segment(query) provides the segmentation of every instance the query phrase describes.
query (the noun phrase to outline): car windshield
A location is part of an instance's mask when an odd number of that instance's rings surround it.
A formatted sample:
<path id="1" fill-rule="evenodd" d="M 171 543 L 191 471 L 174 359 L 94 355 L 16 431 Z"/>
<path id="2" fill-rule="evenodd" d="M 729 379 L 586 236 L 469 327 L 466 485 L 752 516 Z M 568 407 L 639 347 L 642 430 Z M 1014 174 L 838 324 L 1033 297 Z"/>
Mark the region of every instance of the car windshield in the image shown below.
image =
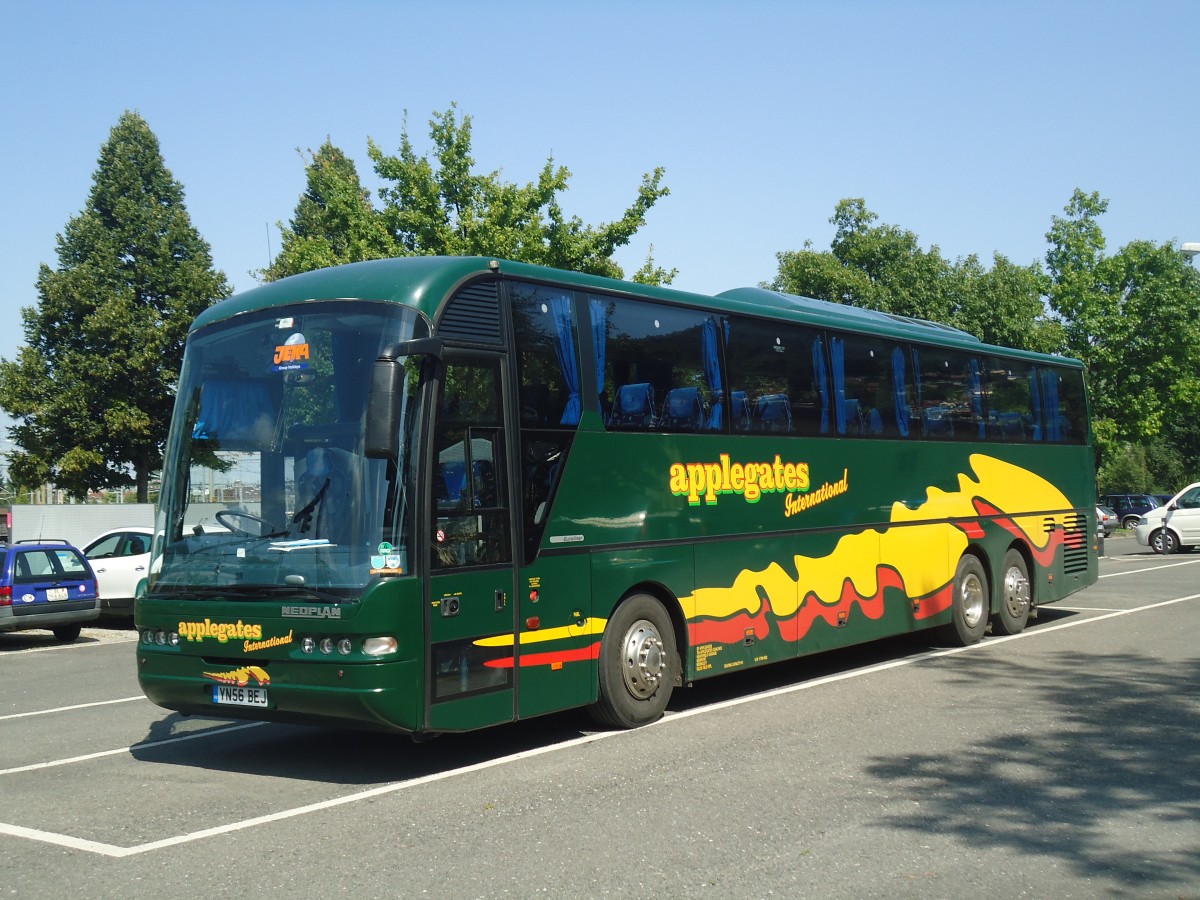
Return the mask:
<path id="1" fill-rule="evenodd" d="M 192 334 L 188 340 L 166 457 L 148 589 L 150 596 L 282 596 L 343 598 L 357 596 L 374 577 L 408 572 L 410 472 L 407 438 L 416 415 L 417 361 L 404 361 L 409 374 L 399 401 L 405 436 L 398 461 L 365 457 L 363 445 L 366 404 L 374 359 L 400 341 L 411 338 L 420 321 L 414 311 L 392 304 L 342 300 L 310 303 L 237 316 Z"/>

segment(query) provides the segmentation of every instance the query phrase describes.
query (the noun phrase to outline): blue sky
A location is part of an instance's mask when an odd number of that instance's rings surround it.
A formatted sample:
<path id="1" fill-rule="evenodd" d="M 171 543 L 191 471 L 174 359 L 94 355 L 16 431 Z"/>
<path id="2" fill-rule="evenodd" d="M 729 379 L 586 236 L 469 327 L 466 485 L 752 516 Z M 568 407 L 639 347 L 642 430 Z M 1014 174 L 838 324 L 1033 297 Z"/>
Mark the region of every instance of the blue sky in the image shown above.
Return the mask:
<path id="1" fill-rule="evenodd" d="M 214 261 L 238 291 L 255 285 L 248 271 L 265 266 L 305 184 L 298 148 L 316 148 L 327 136 L 354 159 L 367 186 L 378 187 L 365 152 L 368 136 L 390 152 L 397 147 L 405 114 L 418 151 L 428 151 L 427 119 L 453 102 L 473 119 L 477 167 L 522 182 L 532 179 L 550 154 L 574 174 L 563 204 L 590 224 L 617 218 L 632 199 L 643 173 L 662 165 L 672 194 L 651 211 L 647 226 L 617 259 L 632 273 L 652 243 L 658 264 L 679 269 L 676 286 L 709 294 L 772 278 L 777 251 L 830 244 L 834 204 L 843 197 L 862 197 L 883 221 L 909 229 L 950 258 L 999 252 L 1022 264 L 1045 257 L 1045 231 L 1078 186 L 1111 200 L 1102 224 L 1112 251 L 1129 240 L 1200 241 L 1198 24 L 1187 3 L 1026 2 L 685 2 L 527 3 L 216 0 L 205 2 L 10 3 L 0 44 L 5 124 L 0 147 L 0 356 L 12 359 L 23 340 L 19 309 L 35 303 L 38 264 L 57 265 L 55 237 L 86 202 L 100 146 L 124 109 L 138 110 L 158 137 L 167 165 L 184 187 L 191 220 L 212 247 Z"/>

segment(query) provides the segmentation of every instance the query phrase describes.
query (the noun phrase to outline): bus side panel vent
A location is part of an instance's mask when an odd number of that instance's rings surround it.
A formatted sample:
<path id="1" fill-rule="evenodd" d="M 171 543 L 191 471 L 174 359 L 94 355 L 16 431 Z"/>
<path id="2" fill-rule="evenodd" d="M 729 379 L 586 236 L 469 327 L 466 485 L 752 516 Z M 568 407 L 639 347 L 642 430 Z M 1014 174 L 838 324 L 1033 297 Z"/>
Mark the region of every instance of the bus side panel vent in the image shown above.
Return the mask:
<path id="1" fill-rule="evenodd" d="M 448 303 L 437 325 L 436 335 L 445 340 L 457 340 L 495 345 L 501 342 L 500 318 L 497 282 L 490 280 L 470 284 L 457 293 Z"/>
<path id="2" fill-rule="evenodd" d="M 1063 538 L 1064 549 L 1063 568 L 1065 574 L 1086 573 L 1088 569 L 1087 520 L 1083 515 L 1073 514 L 1065 518 Z"/>

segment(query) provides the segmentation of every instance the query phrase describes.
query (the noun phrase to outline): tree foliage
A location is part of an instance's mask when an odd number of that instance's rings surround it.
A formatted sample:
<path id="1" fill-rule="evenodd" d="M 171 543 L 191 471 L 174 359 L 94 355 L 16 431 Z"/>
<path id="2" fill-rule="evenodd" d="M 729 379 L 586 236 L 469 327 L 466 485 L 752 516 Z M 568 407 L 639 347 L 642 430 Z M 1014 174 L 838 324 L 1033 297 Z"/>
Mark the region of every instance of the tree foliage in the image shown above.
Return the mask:
<path id="1" fill-rule="evenodd" d="M 80 498 L 90 490 L 137 485 L 138 501 L 146 501 L 150 474 L 160 468 L 183 344 L 192 319 L 212 302 L 230 294 L 224 275 L 213 269 L 210 248 L 192 225 L 184 203 L 184 190 L 165 166 L 157 139 L 138 113 L 124 112 L 102 147 L 85 209 L 69 221 L 57 241 L 57 268 L 41 265 L 37 281 L 39 304 L 21 309 L 26 343 L 14 360 L 0 360 L 0 404 L 17 422 L 10 432 L 19 449 L 9 462 L 13 480 L 27 484 L 51 483 Z"/>
<path id="2" fill-rule="evenodd" d="M 1104 256 L 1105 240 L 1097 219 L 1107 209 L 1107 201 L 1077 189 L 1061 216 L 1055 216 L 1047 236 L 1050 246 L 1046 261 L 1052 278 L 1048 302 L 1063 320 L 1065 352 L 1086 362 L 1093 399 L 1093 416 L 1113 421 L 1118 439 L 1144 444 L 1161 432 L 1170 417 L 1194 417 L 1200 403 L 1200 279 L 1173 245 L 1134 240 L 1111 256 Z"/>
<path id="3" fill-rule="evenodd" d="M 989 343 L 1077 357 L 1085 362 L 1090 390 L 1094 430 L 1101 471 L 1115 490 L 1138 490 L 1137 485 L 1114 485 L 1123 477 L 1171 490 L 1182 477 L 1200 477 L 1200 428 L 1194 424 L 1200 411 L 1200 278 L 1172 244 L 1134 241 L 1109 256 L 1100 220 L 1108 204 L 1099 194 L 1075 190 L 1062 215 L 1052 217 L 1045 264 L 1016 265 L 998 253 L 986 269 L 975 254 L 949 263 L 935 246 L 923 249 L 915 233 L 880 222 L 860 198 L 839 201 L 831 219 L 836 231 L 829 251 L 818 252 L 806 241 L 801 250 L 778 252 L 778 271 L 769 288 L 955 325 Z"/>
<path id="4" fill-rule="evenodd" d="M 315 269 L 395 255 L 395 245 L 381 217 L 373 207 L 369 191 L 363 187 L 354 162 L 327 139 L 316 152 L 309 152 L 305 168 L 307 188 L 298 202 L 290 227 L 282 228 L 283 242 L 281 252 L 263 274 L 269 280 Z"/>
<path id="5" fill-rule="evenodd" d="M 669 194 L 660 167 L 645 175 L 632 203 L 616 221 L 592 226 L 564 212 L 561 199 L 569 186 L 570 170 L 548 159 L 534 180 L 522 185 L 504 180 L 500 171 L 478 173 L 472 153 L 472 121 L 453 106 L 429 120 L 432 155 L 418 153 L 404 123 L 398 152 L 390 154 L 368 138 L 368 154 L 383 185 L 379 191 L 380 207 L 376 210 L 351 161 L 327 141 L 310 159 L 306 167 L 307 186 L 289 226 L 283 230 L 283 251 L 264 274 L 271 279 L 331 264 L 390 256 L 423 255 L 485 255 L 616 277 L 624 276 L 612 254 L 629 243 L 657 201 Z M 636 277 L 650 283 L 668 283 L 675 273 L 658 267 L 649 256 Z"/>
<path id="6" fill-rule="evenodd" d="M 996 253 L 991 270 L 985 269 L 974 255 L 953 263 L 946 260 L 936 245 L 924 250 L 913 232 L 888 224 L 877 224 L 878 218 L 859 197 L 840 200 L 830 221 L 836 228 L 830 251 L 814 251 L 810 240 L 802 250 L 778 252 L 778 274 L 768 286 L 776 290 L 949 324 L 974 334 L 985 341 L 1028 349 L 1054 350 L 1060 341 L 1056 324 L 1048 317 L 1042 298 L 1046 282 L 1038 265 L 1018 266 Z"/>

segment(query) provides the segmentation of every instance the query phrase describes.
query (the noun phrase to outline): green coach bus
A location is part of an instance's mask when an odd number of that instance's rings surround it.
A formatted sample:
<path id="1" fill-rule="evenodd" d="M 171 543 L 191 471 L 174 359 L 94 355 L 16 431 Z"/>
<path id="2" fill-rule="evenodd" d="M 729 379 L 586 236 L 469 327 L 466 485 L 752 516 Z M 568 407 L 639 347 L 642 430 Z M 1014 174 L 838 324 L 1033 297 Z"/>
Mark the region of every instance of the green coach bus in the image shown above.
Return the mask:
<path id="1" fill-rule="evenodd" d="M 753 288 L 705 296 L 486 258 L 403 258 L 332 267 L 257 287 L 205 310 L 189 331 L 166 455 L 148 588 L 137 604 L 139 682 L 151 701 L 179 712 L 423 734 L 467 730 L 584 705 L 611 727 L 635 727 L 661 717 L 674 689 L 709 676 L 923 629 L 954 645 L 1021 631 L 1038 609 L 1096 581 L 1094 464 L 1082 368 L 1078 361 L 995 347 L 942 325 Z M 206 489 L 237 474 L 237 493 Z"/>

